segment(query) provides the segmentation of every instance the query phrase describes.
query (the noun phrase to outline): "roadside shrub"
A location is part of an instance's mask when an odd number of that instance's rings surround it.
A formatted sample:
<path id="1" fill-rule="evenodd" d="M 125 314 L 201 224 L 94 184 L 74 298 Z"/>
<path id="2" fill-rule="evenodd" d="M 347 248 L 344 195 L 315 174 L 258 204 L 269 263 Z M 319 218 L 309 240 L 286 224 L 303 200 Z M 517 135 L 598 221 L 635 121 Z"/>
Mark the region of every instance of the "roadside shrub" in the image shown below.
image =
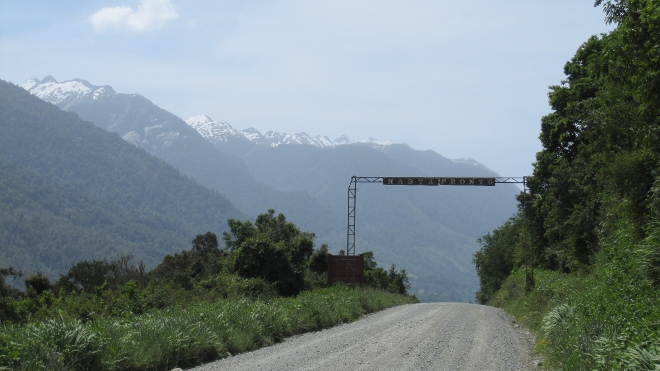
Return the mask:
<path id="1" fill-rule="evenodd" d="M 153 312 L 121 318 L 97 318 L 87 322 L 58 318 L 41 323 L 19 326 L 0 326 L 0 368 L 7 367 L 13 370 L 168 370 L 177 367 L 189 367 L 281 341 L 287 336 L 311 330 L 317 330 L 358 319 L 365 314 L 388 307 L 415 302 L 412 298 L 371 289 L 362 290 L 339 285 L 334 287 L 302 292 L 298 297 L 253 300 L 246 297 L 181 305 Z M 261 285 L 257 280 L 248 282 Z"/>
<path id="2" fill-rule="evenodd" d="M 146 275 L 145 267 L 143 263 L 133 264 L 131 255 L 124 255 L 113 261 L 102 260 L 82 261 L 73 265 L 69 270 L 66 275 L 61 276 L 54 285 L 55 290 L 64 289 L 67 291 L 75 291 L 89 293 L 94 293 L 98 287 L 105 285 L 110 289 L 116 289 L 132 280 L 138 283 L 142 286 L 146 285 L 148 279 Z"/>
<path id="3" fill-rule="evenodd" d="M 366 286 L 387 291 L 398 294 L 406 295 L 410 287 L 408 276 L 406 270 L 397 270 L 394 264 L 391 265 L 389 271 L 383 268 L 378 266 L 374 259 L 374 254 L 370 251 L 364 252 L 364 282 Z"/>
<path id="4" fill-rule="evenodd" d="M 274 285 L 280 294 L 285 296 L 298 294 L 304 287 L 305 272 L 309 269 L 309 261 L 314 251 L 314 234 L 300 231 L 293 223 L 286 221 L 286 217 L 282 214 L 275 215 L 275 211 L 271 209 L 266 213 L 260 214 L 253 225 L 250 221 L 242 222 L 231 219 L 227 220 L 231 232 L 225 232 L 223 236 L 227 249 L 233 253 L 233 268 L 236 273 L 245 278 L 261 278 Z M 319 270 L 318 263 L 314 266 Z"/>

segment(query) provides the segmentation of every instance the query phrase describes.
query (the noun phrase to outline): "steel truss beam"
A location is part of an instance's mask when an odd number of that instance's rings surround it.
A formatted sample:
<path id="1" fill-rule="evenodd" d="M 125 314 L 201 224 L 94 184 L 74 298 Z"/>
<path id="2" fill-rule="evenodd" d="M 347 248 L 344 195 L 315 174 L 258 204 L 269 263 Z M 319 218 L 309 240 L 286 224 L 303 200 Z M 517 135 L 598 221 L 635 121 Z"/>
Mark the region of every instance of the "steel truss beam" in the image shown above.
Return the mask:
<path id="1" fill-rule="evenodd" d="M 357 183 L 382 183 L 384 177 L 362 176 L 352 176 L 348 189 L 348 205 L 347 242 L 346 255 L 355 255 L 356 216 Z M 526 183 L 527 181 L 527 177 L 495 177 L 495 184 L 523 184 L 525 194 L 527 191 Z"/>
<path id="2" fill-rule="evenodd" d="M 526 206 L 527 193 L 528 193 L 527 183 L 528 177 L 495 177 L 495 184 L 523 184 L 523 189 L 524 193 L 523 200 L 523 215 L 529 225 L 525 228 L 529 229 L 530 241 L 527 241 L 527 233 L 525 233 L 523 243 L 524 247 L 525 273 L 525 284 L 526 290 L 530 290 L 534 285 L 534 255 L 533 253 L 534 239 L 532 222 L 533 218 L 533 209 Z M 355 255 L 356 216 L 357 183 L 383 183 L 383 177 L 352 176 L 348 191 L 348 217 L 347 240 L 347 246 L 346 255 Z"/>

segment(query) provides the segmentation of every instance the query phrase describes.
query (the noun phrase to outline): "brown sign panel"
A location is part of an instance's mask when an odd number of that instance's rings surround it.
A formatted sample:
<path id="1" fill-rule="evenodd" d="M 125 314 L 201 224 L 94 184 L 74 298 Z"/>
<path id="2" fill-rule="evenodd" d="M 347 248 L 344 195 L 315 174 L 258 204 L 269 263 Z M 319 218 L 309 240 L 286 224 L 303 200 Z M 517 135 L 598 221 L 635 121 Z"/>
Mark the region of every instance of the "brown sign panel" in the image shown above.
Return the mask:
<path id="1" fill-rule="evenodd" d="M 336 255 L 328 254 L 327 265 L 327 283 L 330 286 L 338 282 L 342 282 L 346 284 L 355 284 L 362 287 L 364 283 L 364 254 L 347 256 L 348 255 Z"/>
<path id="2" fill-rule="evenodd" d="M 428 186 L 449 185 L 460 185 L 483 186 L 495 186 L 495 178 L 471 178 L 449 177 L 444 178 L 432 177 L 383 177 L 383 185 L 424 185 Z"/>

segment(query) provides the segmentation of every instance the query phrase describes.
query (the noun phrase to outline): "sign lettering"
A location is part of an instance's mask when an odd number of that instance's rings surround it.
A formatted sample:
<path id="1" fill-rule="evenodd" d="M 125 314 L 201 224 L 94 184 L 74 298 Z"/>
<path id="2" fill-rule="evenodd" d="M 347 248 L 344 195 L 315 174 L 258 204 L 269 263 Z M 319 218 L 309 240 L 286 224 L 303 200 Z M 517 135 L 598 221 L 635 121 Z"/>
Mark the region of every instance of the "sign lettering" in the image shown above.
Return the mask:
<path id="1" fill-rule="evenodd" d="M 479 178 L 445 177 L 383 177 L 382 185 L 420 185 L 427 186 L 450 185 L 454 185 L 458 186 L 462 185 L 481 186 L 495 186 L 495 178 Z"/>

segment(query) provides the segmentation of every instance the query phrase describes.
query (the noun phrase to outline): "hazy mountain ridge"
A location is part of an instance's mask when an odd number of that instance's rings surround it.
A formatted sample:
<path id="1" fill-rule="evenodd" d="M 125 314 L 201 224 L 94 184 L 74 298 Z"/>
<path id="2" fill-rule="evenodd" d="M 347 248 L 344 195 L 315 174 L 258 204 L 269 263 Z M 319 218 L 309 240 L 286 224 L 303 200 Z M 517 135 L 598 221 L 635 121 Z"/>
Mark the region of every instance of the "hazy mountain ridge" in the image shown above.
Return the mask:
<path id="1" fill-rule="evenodd" d="M 353 143 L 344 136 L 336 140 L 333 145 L 316 145 L 308 134 L 293 135 L 269 132 L 264 135 L 253 129 L 239 131 L 225 123 L 218 123 L 205 116 L 197 116 L 187 122 L 158 107 L 140 95 L 130 94 L 93 95 L 98 87 L 90 88 L 80 80 L 63 83 L 58 91 L 49 77 L 47 90 L 34 82 L 23 85 L 36 95 L 42 92 L 44 97 L 107 130 L 117 132 L 120 136 L 168 162 L 206 186 L 222 192 L 240 209 L 253 216 L 271 207 L 282 213 L 303 229 L 316 232 L 319 243 L 329 243 L 333 253 L 346 248 L 346 201 L 348 184 L 352 175 L 377 176 L 498 176 L 493 172 L 472 159 L 450 160 L 432 151 L 418 151 L 404 144 L 381 143 L 371 139 Z M 515 186 L 480 189 L 461 187 L 394 188 L 375 185 L 360 185 L 358 201 L 357 252 L 373 250 L 380 264 L 396 264 L 410 273 L 413 289 L 425 300 L 473 301 L 478 284 L 471 258 L 477 247 L 475 239 L 502 223 L 515 212 Z"/>
<path id="2" fill-rule="evenodd" d="M 312 136 L 304 132 L 298 133 L 286 133 L 270 131 L 263 134 L 254 128 L 250 128 L 239 131 L 233 128 L 229 123 L 216 121 L 205 115 L 198 115 L 185 119 L 186 123 L 197 130 L 203 137 L 213 143 L 220 143 L 246 139 L 256 145 L 263 146 L 276 147 L 281 145 L 298 144 L 310 145 L 325 148 L 356 143 L 368 143 L 378 146 L 385 146 L 393 144 L 389 140 L 380 141 L 370 137 L 357 142 L 351 142 L 345 134 L 332 141 L 329 137 L 320 135 Z"/>
<path id="3" fill-rule="evenodd" d="M 256 146 L 276 147 L 282 145 L 295 144 L 310 145 L 322 148 L 326 148 L 354 144 L 364 144 L 369 145 L 373 148 L 382 150 L 396 143 L 387 140 L 379 140 L 369 137 L 353 143 L 345 134 L 334 140 L 326 136 L 312 136 L 304 132 L 291 134 L 272 131 L 268 131 L 265 135 L 254 128 L 239 130 L 234 129 L 229 123 L 217 121 L 205 115 L 196 115 L 183 120 L 190 126 L 199 132 L 201 136 L 221 149 L 233 154 L 241 156 Z M 462 158 L 450 160 L 457 163 L 466 164 L 490 171 L 487 167 L 472 158 Z"/>
<path id="4" fill-rule="evenodd" d="M 173 167 L 126 142 L 117 136 L 81 120 L 76 114 L 66 112 L 29 94 L 19 87 L 0 80 L 0 214 L 0 266 L 11 265 L 34 273 L 38 270 L 51 275 L 64 272 L 74 263 L 81 260 L 111 258 L 126 252 L 152 266 L 167 253 L 177 252 L 188 247 L 196 234 L 212 231 L 219 233 L 226 230 L 226 218 L 246 218 L 225 197 L 183 176 Z"/>
<path id="5" fill-rule="evenodd" d="M 498 226 L 516 212 L 515 196 L 519 190 L 512 185 L 476 189 L 468 187 L 388 188 L 373 184 L 360 184 L 357 211 L 357 251 L 374 250 L 380 262 L 386 264 L 394 263 L 411 273 L 413 288 L 422 299 L 441 300 L 472 300 L 476 284 L 471 256 L 477 248 L 476 238 Z M 204 136 L 221 151 L 239 156 L 256 179 L 267 182 L 277 189 L 288 191 L 305 191 L 345 219 L 347 190 L 351 176 L 494 176 L 500 176 L 473 159 L 448 159 L 431 150 L 424 151 L 416 150 L 405 144 L 378 145 L 346 141 L 344 145 L 326 146 L 304 145 L 309 143 L 293 143 L 274 145 L 249 144 L 228 124 L 212 126 L 233 131 L 231 135 L 214 136 L 212 129 Z M 345 222 L 341 237 L 332 245 L 345 248 Z M 205 116 L 204 121 L 213 121 Z"/>
<path id="6" fill-rule="evenodd" d="M 43 99 L 60 107 L 75 112 L 83 119 L 89 121 L 109 131 L 118 133 L 122 138 L 146 150 L 178 168 L 183 173 L 193 178 L 205 186 L 216 190 L 227 196 L 231 202 L 241 210 L 253 217 L 271 208 L 284 213 L 291 220 L 306 230 L 313 230 L 326 235 L 340 221 L 336 220 L 334 224 L 326 221 L 333 219 L 318 202 L 302 192 L 284 192 L 273 189 L 265 182 L 256 181 L 240 159 L 217 150 L 194 129 L 185 123 L 182 119 L 159 107 L 141 95 L 116 93 L 94 97 L 94 93 L 103 87 L 83 83 L 80 79 L 59 83 L 52 77 L 46 77 L 46 83 L 35 84 L 39 79 L 32 78 L 22 86 L 29 87 L 30 94 L 43 95 Z"/>

